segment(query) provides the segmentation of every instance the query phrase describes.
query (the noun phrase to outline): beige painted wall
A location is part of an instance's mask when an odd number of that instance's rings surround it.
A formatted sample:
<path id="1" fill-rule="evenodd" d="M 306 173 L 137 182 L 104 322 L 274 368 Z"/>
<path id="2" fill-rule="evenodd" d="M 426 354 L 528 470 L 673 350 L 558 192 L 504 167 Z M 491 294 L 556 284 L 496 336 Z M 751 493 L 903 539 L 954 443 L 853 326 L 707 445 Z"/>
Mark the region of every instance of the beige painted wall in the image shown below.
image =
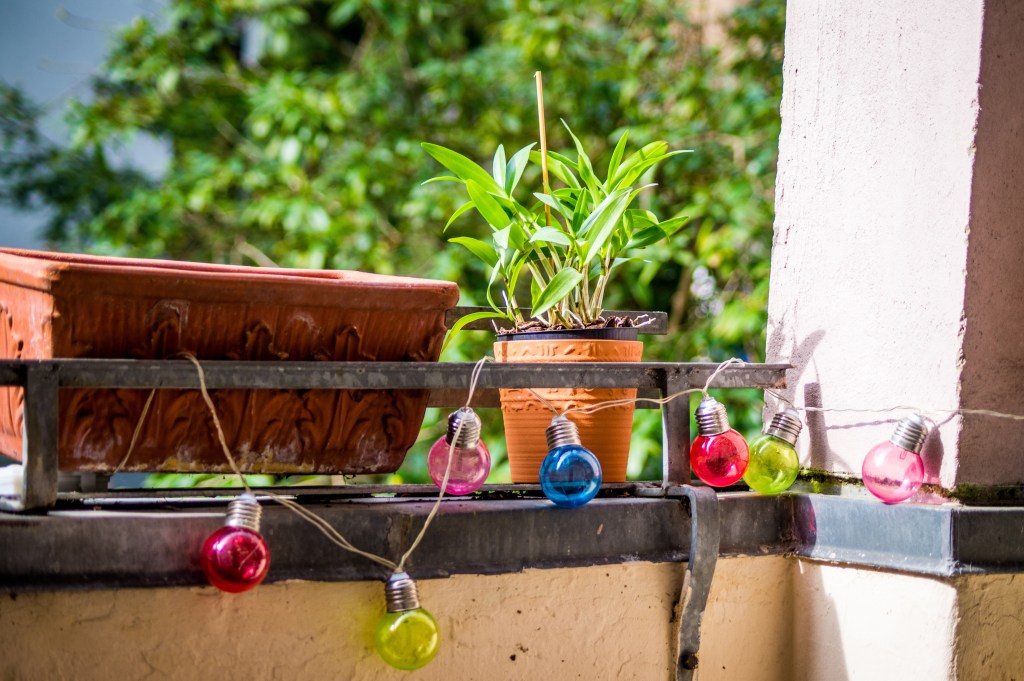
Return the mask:
<path id="1" fill-rule="evenodd" d="M 534 570 L 515 575 L 463 576 L 420 582 L 424 605 L 436 615 L 442 628 L 443 646 L 435 662 L 410 675 L 386 667 L 372 650 L 372 628 L 383 607 L 380 583 L 290 583 L 265 585 L 250 593 L 231 597 L 209 588 L 148 589 L 24 594 L 0 597 L 0 679 L 21 681 L 139 679 L 250 681 L 254 679 L 455 680 L 545 679 L 643 680 L 670 679 L 675 634 L 672 611 L 680 589 L 683 565 L 635 563 L 582 569 Z M 1024 574 L 942 580 L 772 556 L 720 559 L 704 621 L 699 681 L 1007 681 L 1024 679 Z"/>
<path id="2" fill-rule="evenodd" d="M 382 586 L 377 583 L 273 583 L 235 597 L 207 588 L 191 588 L 23 594 L 0 599 L 0 678 L 7 680 L 214 679 L 221 681 L 264 679 L 384 680 L 405 678 L 471 681 L 478 679 L 669 679 L 675 630 L 671 620 L 684 565 L 635 563 L 622 565 L 566 570 L 534 570 L 512 575 L 455 577 L 421 582 L 422 602 L 439 619 L 444 638 L 440 654 L 431 665 L 412 675 L 389 669 L 376 657 L 371 644 L 372 628 L 382 609 Z M 720 560 L 706 621 L 701 680 L 785 681 L 791 678 L 784 663 L 789 649 L 787 558 L 770 558 Z"/>
<path id="3" fill-rule="evenodd" d="M 960 620 L 955 650 L 958 681 L 1021 681 L 1024 677 L 1024 574 L 965 577 L 956 580 Z"/>

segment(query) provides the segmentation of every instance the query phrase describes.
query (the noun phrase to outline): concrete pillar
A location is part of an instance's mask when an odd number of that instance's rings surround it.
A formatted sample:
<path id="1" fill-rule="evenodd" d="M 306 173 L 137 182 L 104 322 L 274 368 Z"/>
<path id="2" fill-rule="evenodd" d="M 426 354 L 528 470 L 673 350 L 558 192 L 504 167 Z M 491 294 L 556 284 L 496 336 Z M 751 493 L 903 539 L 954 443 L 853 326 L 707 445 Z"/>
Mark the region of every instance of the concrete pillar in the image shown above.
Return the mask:
<path id="1" fill-rule="evenodd" d="M 769 308 L 768 360 L 794 363 L 787 396 L 798 404 L 828 408 L 988 409 L 1024 415 L 1024 4 L 1016 0 L 939 0 L 907 4 L 878 0 L 791 0 L 788 5 L 776 220 Z M 1020 678 L 1023 631 L 1019 615 L 1024 593 L 1021 575 L 965 576 L 952 580 L 802 563 L 794 582 L 794 629 L 809 636 L 794 648 L 794 677 L 815 679 L 904 678 L 973 680 Z M 923 450 L 929 481 L 967 501 L 1022 500 L 1024 423 L 977 415 L 935 416 L 940 425 Z M 865 452 L 891 435 L 894 421 L 910 410 L 887 413 L 829 412 L 809 415 L 799 447 L 803 465 L 833 476 L 859 476 Z"/>
<path id="2" fill-rule="evenodd" d="M 927 409 L 985 408 L 1024 414 L 1024 122 L 1024 49 L 1024 4 L 1011 0 L 946 0 L 907 4 L 878 0 L 792 1 L 788 6 L 776 220 L 769 309 L 768 361 L 792 361 L 789 396 L 798 403 L 829 408 L 876 408 L 905 405 Z M 1024 423 L 974 416 L 937 418 L 941 428 L 927 442 L 924 454 L 929 482 L 981 497 L 993 494 L 992 486 L 1019 486 L 1024 479 Z M 885 414 L 833 412 L 810 416 L 800 447 L 804 465 L 828 473 L 857 475 L 868 448 L 888 438 L 903 410 Z"/>

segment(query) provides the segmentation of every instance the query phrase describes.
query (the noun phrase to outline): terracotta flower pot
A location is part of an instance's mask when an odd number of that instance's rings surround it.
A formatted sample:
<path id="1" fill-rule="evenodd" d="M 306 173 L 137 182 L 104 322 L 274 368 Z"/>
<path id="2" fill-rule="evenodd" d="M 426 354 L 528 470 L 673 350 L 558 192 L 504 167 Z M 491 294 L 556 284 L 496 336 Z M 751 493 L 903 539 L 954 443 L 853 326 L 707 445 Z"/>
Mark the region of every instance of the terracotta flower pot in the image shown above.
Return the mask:
<path id="1" fill-rule="evenodd" d="M 34 359 L 61 357 L 164 359 L 184 351 L 206 360 L 436 361 L 445 331 L 444 315 L 457 302 L 458 288 L 452 283 L 351 272 L 273 269 L 87 256 L 0 249 L 0 357 Z M 389 472 L 397 469 L 418 435 L 428 397 L 423 391 L 219 390 L 212 394 L 229 443 L 244 471 L 268 473 L 328 472 L 337 473 Z M 149 391 L 136 390 L 64 390 L 60 396 L 59 464 L 62 470 L 112 471 L 124 456 Z M 181 472 L 229 470 L 212 429 L 212 422 L 198 391 L 159 390 L 125 470 Z M 21 458 L 21 389 L 0 389 L 0 452 Z"/>
<path id="2" fill-rule="evenodd" d="M 541 463 L 548 452 L 545 433 L 554 413 L 526 389 L 509 389 L 500 391 L 512 481 L 519 483 L 537 482 Z M 494 344 L 495 359 L 500 362 L 637 362 L 641 359 L 643 343 L 635 340 L 591 340 L 575 338 L 563 338 L 536 340 L 530 338 L 523 340 L 499 341 Z M 592 415 L 571 414 L 569 418 L 578 425 L 583 445 L 594 453 L 601 462 L 604 482 L 625 482 L 635 406 L 631 404 L 602 410 Z M 636 389 L 534 389 L 558 410 L 637 396 Z"/>

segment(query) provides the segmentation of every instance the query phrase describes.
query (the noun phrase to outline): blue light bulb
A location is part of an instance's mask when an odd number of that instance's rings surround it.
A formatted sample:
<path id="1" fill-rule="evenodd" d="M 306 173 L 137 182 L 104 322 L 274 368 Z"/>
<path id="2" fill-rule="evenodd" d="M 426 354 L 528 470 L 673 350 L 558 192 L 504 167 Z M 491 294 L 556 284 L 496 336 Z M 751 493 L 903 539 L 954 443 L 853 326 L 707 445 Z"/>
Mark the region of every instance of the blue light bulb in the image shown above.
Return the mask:
<path id="1" fill-rule="evenodd" d="M 546 497 L 558 506 L 566 508 L 576 508 L 589 502 L 599 491 L 602 480 L 602 470 L 598 460 L 594 454 L 582 446 L 576 425 L 563 416 L 555 416 L 546 432 L 549 450 L 541 465 L 539 476 L 541 487 Z"/>

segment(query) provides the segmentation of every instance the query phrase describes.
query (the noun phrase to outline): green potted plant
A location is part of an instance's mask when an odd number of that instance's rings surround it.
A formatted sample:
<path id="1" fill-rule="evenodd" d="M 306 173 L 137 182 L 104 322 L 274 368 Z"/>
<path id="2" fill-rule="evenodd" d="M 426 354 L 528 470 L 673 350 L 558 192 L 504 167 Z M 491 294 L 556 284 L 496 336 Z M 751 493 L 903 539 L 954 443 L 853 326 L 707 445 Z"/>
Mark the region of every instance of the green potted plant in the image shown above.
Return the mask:
<path id="1" fill-rule="evenodd" d="M 647 247 L 669 238 L 686 224 L 685 215 L 661 221 L 652 211 L 635 207 L 636 198 L 655 185 L 642 182 L 658 163 L 683 151 L 670 151 L 665 141 L 652 142 L 627 155 L 628 134 L 624 132 L 613 151 L 602 179 L 578 138 L 566 125 L 575 146 L 576 159 L 546 150 L 542 133 L 541 152 L 528 145 L 507 159 L 502 145 L 497 148 L 491 174 L 467 157 L 445 147 L 424 143 L 423 148 L 452 174 L 428 179 L 463 184 L 469 199 L 455 211 L 445 226 L 445 232 L 457 218 L 475 209 L 490 229 L 489 239 L 460 236 L 449 239 L 482 260 L 490 274 L 485 297 L 492 309 L 465 317 L 452 328 L 452 334 L 478 318 L 500 320 L 495 352 L 497 361 L 640 361 L 642 345 L 636 338 L 638 320 L 604 317 L 602 305 L 609 282 L 617 267 Z M 551 418 L 551 410 L 527 390 L 503 390 L 502 405 L 512 477 L 515 482 L 536 481 L 540 463 L 546 453 L 545 430 Z M 606 482 L 624 481 L 633 415 L 632 405 L 603 411 L 593 416 L 574 414 L 584 443 L 601 461 Z M 635 391 L 561 389 L 536 391 L 558 409 L 635 395 Z M 530 192 L 518 187 L 529 164 L 541 165 L 541 186 Z M 562 185 L 552 189 L 549 173 Z"/>

